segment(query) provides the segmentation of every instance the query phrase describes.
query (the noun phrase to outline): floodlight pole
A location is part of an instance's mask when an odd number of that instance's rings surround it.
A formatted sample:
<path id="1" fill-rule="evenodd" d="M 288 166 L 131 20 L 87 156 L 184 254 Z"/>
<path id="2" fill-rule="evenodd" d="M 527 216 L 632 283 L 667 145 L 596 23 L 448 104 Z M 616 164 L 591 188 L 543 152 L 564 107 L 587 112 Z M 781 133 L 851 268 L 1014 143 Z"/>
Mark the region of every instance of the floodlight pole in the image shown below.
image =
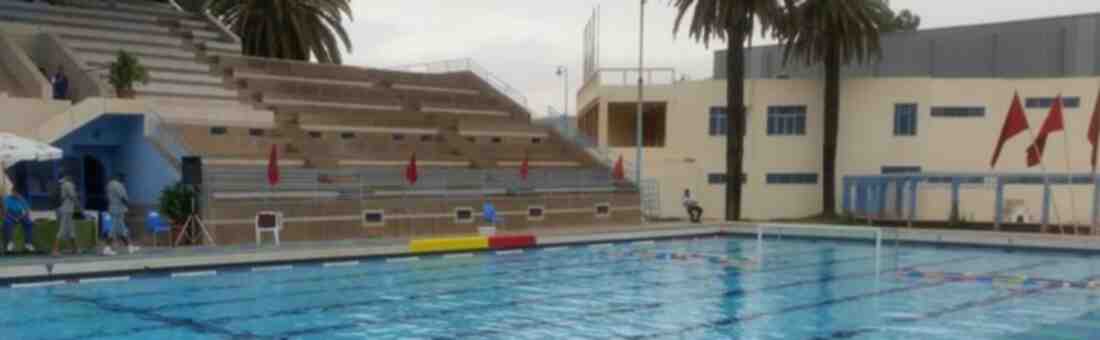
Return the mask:
<path id="1" fill-rule="evenodd" d="M 636 121 L 636 150 L 635 173 L 635 180 L 640 192 L 641 188 L 643 147 L 643 122 L 644 104 L 643 100 L 644 96 L 644 31 L 645 6 L 646 0 L 640 0 L 639 52 L 638 67 L 638 97 Z"/>

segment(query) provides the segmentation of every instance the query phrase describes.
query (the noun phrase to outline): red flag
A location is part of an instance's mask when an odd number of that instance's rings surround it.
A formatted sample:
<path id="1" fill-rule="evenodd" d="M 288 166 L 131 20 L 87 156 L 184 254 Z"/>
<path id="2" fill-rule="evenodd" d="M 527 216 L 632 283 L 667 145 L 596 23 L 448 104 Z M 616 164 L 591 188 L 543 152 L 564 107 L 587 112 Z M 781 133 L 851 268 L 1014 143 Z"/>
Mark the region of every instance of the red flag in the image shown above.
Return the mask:
<path id="1" fill-rule="evenodd" d="M 526 181 L 528 177 L 529 170 L 528 157 L 528 156 L 525 152 L 524 158 L 520 166 L 520 175 L 522 180 Z"/>
<path id="2" fill-rule="evenodd" d="M 269 161 L 268 159 L 267 177 L 269 185 L 273 186 L 277 185 L 280 181 L 280 172 L 278 162 L 278 156 L 277 145 L 272 145 L 270 150 Z"/>
<path id="3" fill-rule="evenodd" d="M 405 172 L 405 177 L 408 182 L 413 185 L 417 182 L 418 178 L 418 172 L 415 153 L 413 153 L 409 163 L 406 167 Z"/>
<path id="4" fill-rule="evenodd" d="M 1046 140 L 1049 134 L 1064 130 L 1064 124 L 1062 112 L 1062 98 L 1060 94 L 1056 99 L 1034 142 L 1027 150 L 1027 165 L 1030 167 L 1040 164 L 1045 147 Z"/>
<path id="5" fill-rule="evenodd" d="M 617 180 L 622 180 L 624 179 L 624 175 L 623 160 L 622 156 L 620 155 L 614 166 L 612 174 L 613 178 Z"/>
<path id="6" fill-rule="evenodd" d="M 1100 95 L 1098 95 L 1096 105 L 1092 116 L 1090 122 L 1087 136 L 1088 140 L 1092 146 L 1091 159 L 1091 163 L 1093 171 L 1096 172 L 1097 158 L 1097 152 L 1098 140 L 1100 140 Z"/>
<path id="7" fill-rule="evenodd" d="M 1005 142 L 1020 133 L 1028 129 L 1029 125 L 1022 105 L 1018 94 L 1015 94 L 1009 111 L 1004 122 L 1001 133 L 994 151 L 990 166 L 994 168 L 998 160 Z"/>

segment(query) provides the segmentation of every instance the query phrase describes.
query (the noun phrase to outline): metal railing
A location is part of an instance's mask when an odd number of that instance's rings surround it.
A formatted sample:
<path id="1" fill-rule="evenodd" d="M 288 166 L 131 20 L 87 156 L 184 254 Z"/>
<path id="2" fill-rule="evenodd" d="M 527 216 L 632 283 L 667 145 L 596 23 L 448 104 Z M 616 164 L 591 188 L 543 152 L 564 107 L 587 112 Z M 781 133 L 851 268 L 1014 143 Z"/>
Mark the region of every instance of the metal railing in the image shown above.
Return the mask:
<path id="1" fill-rule="evenodd" d="M 452 72 L 471 71 L 489 84 L 495 89 L 508 97 L 526 110 L 530 114 L 535 112 L 528 107 L 528 99 L 522 92 L 509 84 L 469 58 L 464 58 L 414 64 L 386 67 L 384 69 L 399 71 L 425 73 L 445 73 Z"/>
<path id="2" fill-rule="evenodd" d="M 210 190 L 219 193 L 262 193 L 266 192 L 285 193 L 320 193 L 316 198 L 333 197 L 347 197 L 427 193 L 445 196 L 478 193 L 496 194 L 501 193 L 587 191 L 612 191 L 616 189 L 616 183 L 605 169 L 530 169 L 526 179 L 522 178 L 519 169 L 464 169 L 420 168 L 416 184 L 407 184 L 403 167 L 376 167 L 356 169 L 325 169 L 283 168 L 279 185 L 268 186 L 266 169 L 247 168 L 211 167 L 204 171 L 204 181 Z"/>
<path id="3" fill-rule="evenodd" d="M 589 83 L 610 86 L 636 86 L 639 78 L 639 72 L 637 68 L 600 68 L 593 76 L 589 78 Z M 644 68 L 641 73 L 644 79 L 646 85 L 667 85 L 674 84 L 680 81 L 677 77 L 677 71 L 673 68 Z"/>

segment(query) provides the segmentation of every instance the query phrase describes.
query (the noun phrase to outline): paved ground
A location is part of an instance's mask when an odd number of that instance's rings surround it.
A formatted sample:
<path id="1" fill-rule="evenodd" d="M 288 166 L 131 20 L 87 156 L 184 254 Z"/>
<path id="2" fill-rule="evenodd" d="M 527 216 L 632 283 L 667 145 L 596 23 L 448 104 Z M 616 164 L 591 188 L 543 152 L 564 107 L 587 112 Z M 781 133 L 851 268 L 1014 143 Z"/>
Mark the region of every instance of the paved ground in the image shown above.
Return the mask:
<path id="1" fill-rule="evenodd" d="M 186 270 L 190 268 L 251 263 L 261 263 L 399 255 L 408 254 L 407 239 L 363 240 L 319 242 L 285 242 L 281 247 L 248 245 L 144 249 L 137 254 L 106 257 L 89 254 L 54 258 L 45 256 L 0 257 L 0 279 L 73 275 L 150 270 Z M 884 245 L 891 245 L 895 240 L 967 245 L 1005 246 L 1100 251 L 1100 237 L 943 230 L 885 228 L 881 229 L 836 229 L 830 226 L 800 225 L 787 225 L 783 227 L 767 227 L 766 233 L 775 234 L 863 239 L 874 239 L 874 230 L 881 230 Z M 723 232 L 748 236 L 756 235 L 757 223 L 720 224 L 717 220 L 704 224 L 666 223 L 626 226 L 604 226 L 530 231 L 538 236 L 540 245 L 699 235 Z"/>
<path id="2" fill-rule="evenodd" d="M 165 248 L 145 248 L 135 254 L 123 254 L 111 257 L 89 254 L 54 257 L 38 255 L 28 256 L 16 256 L 0 258 L 0 279 L 61 275 L 79 275 L 96 273 L 167 269 L 252 263 L 297 261 L 315 259 L 327 259 L 399 255 L 408 253 L 408 239 L 374 239 L 360 240 L 314 242 L 284 242 L 279 248 L 269 244 L 259 248 L 253 244 L 225 246 Z M 642 238 L 667 237 L 717 233 L 721 231 L 720 225 L 703 225 L 676 223 L 664 223 L 630 226 L 606 226 L 530 231 L 537 236 L 541 245 L 581 242 L 595 242 Z"/>

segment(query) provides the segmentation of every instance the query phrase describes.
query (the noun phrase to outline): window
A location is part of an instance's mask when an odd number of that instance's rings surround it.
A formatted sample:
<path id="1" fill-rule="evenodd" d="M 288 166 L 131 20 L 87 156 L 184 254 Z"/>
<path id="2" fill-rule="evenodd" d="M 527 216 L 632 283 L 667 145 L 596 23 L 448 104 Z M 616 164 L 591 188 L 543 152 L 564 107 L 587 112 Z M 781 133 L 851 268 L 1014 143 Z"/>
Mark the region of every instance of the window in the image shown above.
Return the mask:
<path id="1" fill-rule="evenodd" d="M 917 132 L 917 104 L 895 104 L 894 121 L 894 136 L 915 136 Z"/>
<path id="2" fill-rule="evenodd" d="M 385 221 L 384 212 L 381 210 L 363 210 L 363 218 L 362 222 L 363 226 L 369 227 L 373 227 L 384 226 Z"/>
<path id="3" fill-rule="evenodd" d="M 466 137 L 466 140 L 471 143 L 476 143 L 476 138 L 474 137 Z"/>
<path id="4" fill-rule="evenodd" d="M 610 203 L 599 203 L 595 205 L 595 216 L 598 218 L 608 218 L 611 214 Z"/>
<path id="5" fill-rule="evenodd" d="M 723 136 L 727 135 L 728 119 L 728 113 L 726 107 L 719 107 L 715 106 L 710 108 L 709 127 L 708 131 L 710 136 Z M 748 114 L 748 109 L 747 106 L 744 110 L 746 117 Z"/>
<path id="6" fill-rule="evenodd" d="M 1048 108 L 1052 107 L 1056 97 L 1030 97 L 1026 99 L 1025 107 L 1030 109 L 1035 108 Z M 1080 97 L 1063 97 L 1062 99 L 1064 108 L 1080 108 Z"/>
<path id="7" fill-rule="evenodd" d="M 542 142 L 542 138 L 534 137 L 536 138 L 532 138 L 531 141 L 532 144 L 541 144 Z"/>
<path id="8" fill-rule="evenodd" d="M 211 127 L 210 130 L 210 134 L 213 135 L 224 135 L 228 132 L 226 127 Z"/>
<path id="9" fill-rule="evenodd" d="M 502 138 L 498 137 L 492 137 L 491 139 L 491 143 L 498 144 L 502 142 Z"/>
<path id="10" fill-rule="evenodd" d="M 420 137 L 420 141 L 423 142 L 432 142 L 434 138 L 433 137 L 435 136 L 431 135 L 423 135 Z"/>
<path id="11" fill-rule="evenodd" d="M 726 107 L 711 107 L 709 117 L 709 136 L 725 136 L 727 133 L 727 121 L 728 117 Z"/>
<path id="12" fill-rule="evenodd" d="M 769 184 L 818 184 L 818 174 L 814 173 L 771 173 L 766 175 L 766 182 Z"/>
<path id="13" fill-rule="evenodd" d="M 469 207 L 461 207 L 455 209 L 455 224 L 474 223 L 474 218 L 473 209 Z"/>
<path id="14" fill-rule="evenodd" d="M 881 169 L 881 173 L 885 175 L 894 174 L 921 173 L 921 167 L 917 166 L 883 166 Z"/>
<path id="15" fill-rule="evenodd" d="M 932 107 L 931 112 L 931 116 L 935 117 L 958 118 L 983 117 L 985 116 L 985 107 L 955 107 L 942 106 L 938 107 Z"/>
<path id="16" fill-rule="evenodd" d="M 768 115 L 767 124 L 767 134 L 780 136 L 787 135 L 805 135 L 806 115 L 806 106 L 769 106 L 767 114 Z"/>
<path id="17" fill-rule="evenodd" d="M 264 136 L 265 132 L 263 129 L 249 129 L 249 135 L 255 137 L 260 137 Z"/>
<path id="18" fill-rule="evenodd" d="M 316 139 L 322 138 L 323 135 L 322 132 L 318 131 L 310 131 L 309 134 L 310 137 Z"/>
<path id="19" fill-rule="evenodd" d="M 540 221 L 544 220 L 545 208 L 542 206 L 530 206 L 528 209 L 528 215 L 527 219 L 530 221 Z"/>
<path id="20" fill-rule="evenodd" d="M 395 141 L 401 141 L 405 140 L 405 136 L 402 134 L 396 134 L 392 135 L 392 140 Z"/>
<path id="21" fill-rule="evenodd" d="M 714 185 L 722 185 L 727 183 L 728 177 L 725 173 L 709 173 L 708 176 L 708 183 Z M 742 184 L 746 183 L 747 174 L 742 174 Z"/>
<path id="22" fill-rule="evenodd" d="M 355 138 L 355 134 L 351 132 L 343 132 L 345 133 L 341 133 L 341 138 L 344 139 L 353 139 Z"/>

